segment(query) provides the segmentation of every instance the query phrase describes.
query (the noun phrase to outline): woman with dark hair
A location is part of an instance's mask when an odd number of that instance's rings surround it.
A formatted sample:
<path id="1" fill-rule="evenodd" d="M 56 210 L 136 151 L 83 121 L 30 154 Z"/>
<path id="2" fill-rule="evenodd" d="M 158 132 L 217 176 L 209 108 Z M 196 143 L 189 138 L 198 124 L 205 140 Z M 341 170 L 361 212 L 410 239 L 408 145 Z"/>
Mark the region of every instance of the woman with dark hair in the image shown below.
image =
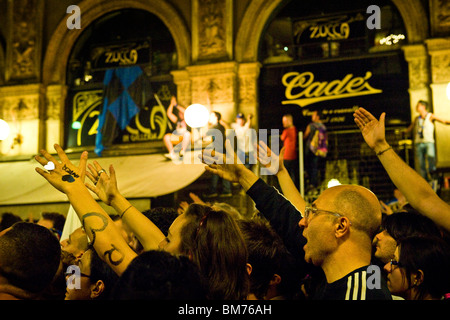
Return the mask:
<path id="1" fill-rule="evenodd" d="M 185 255 L 173 255 L 167 252 L 156 250 L 152 250 L 144 252 L 136 257 L 129 265 L 114 287 L 112 295 L 113 300 L 200 300 L 205 299 L 206 293 L 204 279 L 201 275 L 197 265 L 191 261 Z"/>
<path id="2" fill-rule="evenodd" d="M 41 150 L 42 157 L 36 155 L 35 159 L 44 166 L 51 161 L 55 166 L 54 170 L 46 171 L 41 168 L 35 170 L 58 190 L 68 195 L 69 199 L 82 223 L 95 251 L 102 256 L 115 273 L 120 276 L 137 255 L 125 241 L 110 217 L 89 193 L 91 189 L 104 203 L 113 207 L 125 223 L 132 229 L 145 251 L 159 249 L 175 254 L 184 254 L 199 266 L 201 272 L 208 281 L 209 299 L 245 299 L 248 293 L 247 250 L 240 230 L 232 216 L 221 210 L 214 210 L 209 205 L 191 204 L 185 213 L 177 217 L 169 228 L 167 236 L 151 221 L 129 202 L 119 191 L 113 165 L 109 167 L 110 177 L 97 161 L 87 167 L 91 172 L 86 172 L 87 152 L 82 153 L 78 167 L 74 166 L 60 146 L 55 143 L 55 148 L 61 161 L 57 160 L 45 150 Z M 94 185 L 85 184 L 81 178 L 85 173 Z"/>
<path id="3" fill-rule="evenodd" d="M 373 241 L 374 253 L 374 257 L 381 262 L 380 266 L 381 266 L 389 262 L 393 257 L 397 244 L 397 240 L 409 237 L 424 236 L 428 237 L 433 236 L 439 237 L 440 231 L 436 224 L 430 219 L 422 215 L 412 208 L 405 212 L 396 212 L 383 218 L 381 225 L 381 230 L 375 237 Z"/>
<path id="4" fill-rule="evenodd" d="M 225 211 L 212 209 L 210 206 L 193 203 L 188 208 L 185 213 L 176 218 L 169 230 L 168 235 L 160 244 L 160 249 L 176 254 L 182 254 L 186 255 L 199 266 L 201 272 L 208 282 L 209 292 L 208 298 L 216 300 L 241 300 L 246 298 L 249 290 L 249 276 L 247 272 L 247 249 L 241 232 L 235 220 Z"/>
<path id="5" fill-rule="evenodd" d="M 444 298 L 450 291 L 450 249 L 443 240 L 437 237 L 410 237 L 399 240 L 395 255 L 393 259 L 385 265 L 385 269 L 388 273 L 388 279 L 387 284 L 392 294 L 397 295 L 407 300 L 438 300 Z"/>

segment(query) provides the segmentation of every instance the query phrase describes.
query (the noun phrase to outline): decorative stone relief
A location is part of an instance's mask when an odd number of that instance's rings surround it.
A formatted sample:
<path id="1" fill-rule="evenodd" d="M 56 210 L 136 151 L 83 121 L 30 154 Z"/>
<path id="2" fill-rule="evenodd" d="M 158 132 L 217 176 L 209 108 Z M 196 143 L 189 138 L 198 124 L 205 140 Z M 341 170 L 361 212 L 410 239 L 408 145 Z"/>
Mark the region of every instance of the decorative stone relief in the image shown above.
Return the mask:
<path id="1" fill-rule="evenodd" d="M 192 4 L 193 48 L 193 61 L 209 59 L 227 58 L 231 59 L 232 51 L 232 0 L 194 0 Z"/>
<path id="2" fill-rule="evenodd" d="M 433 55 L 432 60 L 431 66 L 432 68 L 432 79 L 433 83 L 448 82 L 450 79 L 450 51 L 446 51 L 448 52 L 442 52 L 438 54 Z"/>
<path id="3" fill-rule="evenodd" d="M 0 87 L 0 96 L 2 96 L 2 115 L 5 120 L 24 120 L 39 119 L 39 103 L 40 85 L 20 85 L 18 86 L 14 86 Z"/>
<path id="4" fill-rule="evenodd" d="M 226 63 L 221 63 L 197 66 L 191 66 L 187 68 L 191 82 L 192 103 L 200 103 L 207 104 L 208 96 L 211 104 L 235 103 L 235 97 L 237 78 L 237 64 L 234 62 L 224 62 Z"/>
<path id="5" fill-rule="evenodd" d="M 424 45 L 407 45 L 402 47 L 406 59 L 408 63 L 409 76 L 410 90 L 421 89 L 428 87 L 430 80 L 430 75 L 428 55 L 426 49 Z"/>
<path id="6" fill-rule="evenodd" d="M 185 70 L 173 70 L 175 71 L 171 71 L 172 77 L 173 75 L 173 80 L 177 87 L 177 92 L 176 92 L 178 104 L 179 103 L 182 105 L 188 106 L 191 102 L 191 82 L 189 78 L 188 72 Z"/>
<path id="7" fill-rule="evenodd" d="M 239 64 L 239 104 L 257 104 L 257 84 L 259 73 L 261 67 L 261 63 L 249 63 L 245 64 Z"/>
<path id="8" fill-rule="evenodd" d="M 8 15 L 10 30 L 7 41 L 6 64 L 6 81 L 10 80 L 29 79 L 35 79 L 39 76 L 41 51 L 42 16 L 43 4 L 42 0 L 15 0 L 13 1 L 8 1 Z"/>
<path id="9" fill-rule="evenodd" d="M 430 22 L 431 26 L 432 36 L 438 36 L 447 35 L 450 30 L 450 1 L 446 0 L 430 0 Z"/>
<path id="10" fill-rule="evenodd" d="M 426 59 L 416 59 L 409 62 L 409 75 L 410 89 L 419 89 L 424 88 L 426 87 L 428 82 L 429 74 L 428 64 Z"/>
<path id="11" fill-rule="evenodd" d="M 431 78 L 433 83 L 441 83 L 450 81 L 450 40 L 446 38 L 437 38 L 435 39 L 430 39 L 426 40 L 428 52 L 431 57 Z"/>
<path id="12" fill-rule="evenodd" d="M 65 87 L 61 85 L 53 85 L 47 87 L 46 101 L 45 112 L 46 110 L 45 119 L 47 120 L 51 119 L 52 120 L 60 120 L 61 108 L 64 107 L 63 103 L 65 96 Z"/>

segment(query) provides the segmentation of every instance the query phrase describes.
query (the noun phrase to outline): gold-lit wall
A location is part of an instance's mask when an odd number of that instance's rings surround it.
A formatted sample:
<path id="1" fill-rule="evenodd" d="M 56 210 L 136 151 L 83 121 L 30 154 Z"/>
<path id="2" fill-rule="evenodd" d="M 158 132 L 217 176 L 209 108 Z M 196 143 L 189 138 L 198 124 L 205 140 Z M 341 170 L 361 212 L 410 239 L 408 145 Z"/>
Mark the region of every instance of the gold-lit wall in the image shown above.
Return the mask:
<path id="1" fill-rule="evenodd" d="M 237 112 L 258 114 L 258 79 L 262 65 L 258 58 L 258 52 L 264 29 L 276 11 L 286 1 L 276 0 L 87 0 L 80 1 L 59 0 L 0 0 L 0 117 L 11 124 L 11 135 L 5 140 L 0 142 L 0 161 L 9 161 L 28 158 L 42 148 L 51 148 L 54 143 L 64 143 L 64 117 L 67 91 L 66 74 L 68 59 L 72 48 L 83 30 L 97 19 L 112 11 L 128 8 L 145 10 L 154 14 L 167 26 L 173 37 L 177 52 L 178 68 L 170 72 L 178 90 L 177 94 L 181 104 L 206 103 L 208 95 L 214 109 L 222 113 L 225 120 L 232 121 Z M 414 118 L 416 102 L 421 99 L 430 100 L 436 115 L 450 119 L 450 102 L 446 95 L 447 84 L 450 80 L 450 8 L 445 1 L 433 0 L 392 0 L 403 20 L 407 34 L 407 42 L 402 48 L 409 67 L 411 113 Z M 436 133 L 438 166 L 450 166 L 450 148 L 445 148 L 450 138 L 450 127 L 436 124 Z M 81 11 L 81 29 L 68 29 L 67 21 L 71 14 L 65 11 L 71 5 L 78 5 Z M 220 18 L 213 26 L 205 17 L 206 10 L 221 12 Z"/>

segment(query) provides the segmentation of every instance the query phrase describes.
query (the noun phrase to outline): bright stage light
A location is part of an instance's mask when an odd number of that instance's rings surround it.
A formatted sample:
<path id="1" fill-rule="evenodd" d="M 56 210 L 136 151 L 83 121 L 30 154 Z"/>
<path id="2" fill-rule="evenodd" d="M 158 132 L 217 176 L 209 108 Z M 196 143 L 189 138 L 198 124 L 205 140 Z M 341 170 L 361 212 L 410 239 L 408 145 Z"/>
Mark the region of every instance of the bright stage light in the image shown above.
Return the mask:
<path id="1" fill-rule="evenodd" d="M 81 128 L 81 123 L 78 121 L 74 121 L 72 124 L 72 129 L 77 130 Z"/>
<path id="2" fill-rule="evenodd" d="M 448 99 L 450 100 L 450 82 L 449 82 L 446 89 L 446 94 Z"/>
<path id="3" fill-rule="evenodd" d="M 10 128 L 7 122 L 1 119 L 0 120 L 0 140 L 4 140 L 8 137 L 10 132 Z"/>
<path id="4" fill-rule="evenodd" d="M 184 117 L 187 124 L 189 126 L 192 128 L 199 128 L 203 127 L 208 123 L 209 117 L 209 113 L 208 109 L 204 106 L 200 104 L 192 104 L 185 110 Z"/>
<path id="5" fill-rule="evenodd" d="M 329 188 L 340 185 L 342 184 L 338 181 L 340 180 L 334 179 L 330 179 L 327 184 L 327 188 Z"/>

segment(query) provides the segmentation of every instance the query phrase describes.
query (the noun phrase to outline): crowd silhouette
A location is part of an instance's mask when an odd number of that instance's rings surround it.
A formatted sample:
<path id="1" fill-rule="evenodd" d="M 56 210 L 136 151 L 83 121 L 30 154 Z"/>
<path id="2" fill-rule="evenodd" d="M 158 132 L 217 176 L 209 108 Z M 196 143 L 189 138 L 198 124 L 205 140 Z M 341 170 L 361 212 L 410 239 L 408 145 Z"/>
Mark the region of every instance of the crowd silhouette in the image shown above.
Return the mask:
<path id="1" fill-rule="evenodd" d="M 3 213 L 0 224 L 0 299 L 79 300 L 276 300 L 435 300 L 448 299 L 450 292 L 450 252 L 448 238 L 450 227 L 450 206 L 438 196 L 426 180 L 400 158 L 385 139 L 385 112 L 377 119 L 366 109 L 360 108 L 354 114 L 355 122 L 369 147 L 373 150 L 394 184 L 408 201 L 394 212 L 382 212 L 379 199 L 370 189 L 357 185 L 341 185 L 326 189 L 310 204 L 302 198 L 283 163 L 284 149 L 280 150 L 276 175 L 281 190 L 266 183 L 234 155 L 234 162 L 220 161 L 226 156 L 218 152 L 202 156 L 207 171 L 241 187 L 255 203 L 256 213 L 245 216 L 228 204 L 206 202 L 194 194 L 192 203 L 184 202 L 173 208 L 152 208 L 142 213 L 121 194 L 114 167 L 98 160 L 88 164 L 88 152 L 82 152 L 78 167 L 73 164 L 59 145 L 55 145 L 58 158 L 43 149 L 35 159 L 39 165 L 35 170 L 57 190 L 66 194 L 82 225 L 61 241 L 61 219 L 53 214 L 44 213 L 39 221 L 25 221 L 10 213 Z M 264 157 L 274 156 L 266 144 L 262 141 L 257 147 L 258 160 L 264 165 Z M 115 210 L 117 215 L 109 215 L 96 200 L 93 195 Z M 55 169 L 47 171 L 41 168 L 52 161 Z"/>

